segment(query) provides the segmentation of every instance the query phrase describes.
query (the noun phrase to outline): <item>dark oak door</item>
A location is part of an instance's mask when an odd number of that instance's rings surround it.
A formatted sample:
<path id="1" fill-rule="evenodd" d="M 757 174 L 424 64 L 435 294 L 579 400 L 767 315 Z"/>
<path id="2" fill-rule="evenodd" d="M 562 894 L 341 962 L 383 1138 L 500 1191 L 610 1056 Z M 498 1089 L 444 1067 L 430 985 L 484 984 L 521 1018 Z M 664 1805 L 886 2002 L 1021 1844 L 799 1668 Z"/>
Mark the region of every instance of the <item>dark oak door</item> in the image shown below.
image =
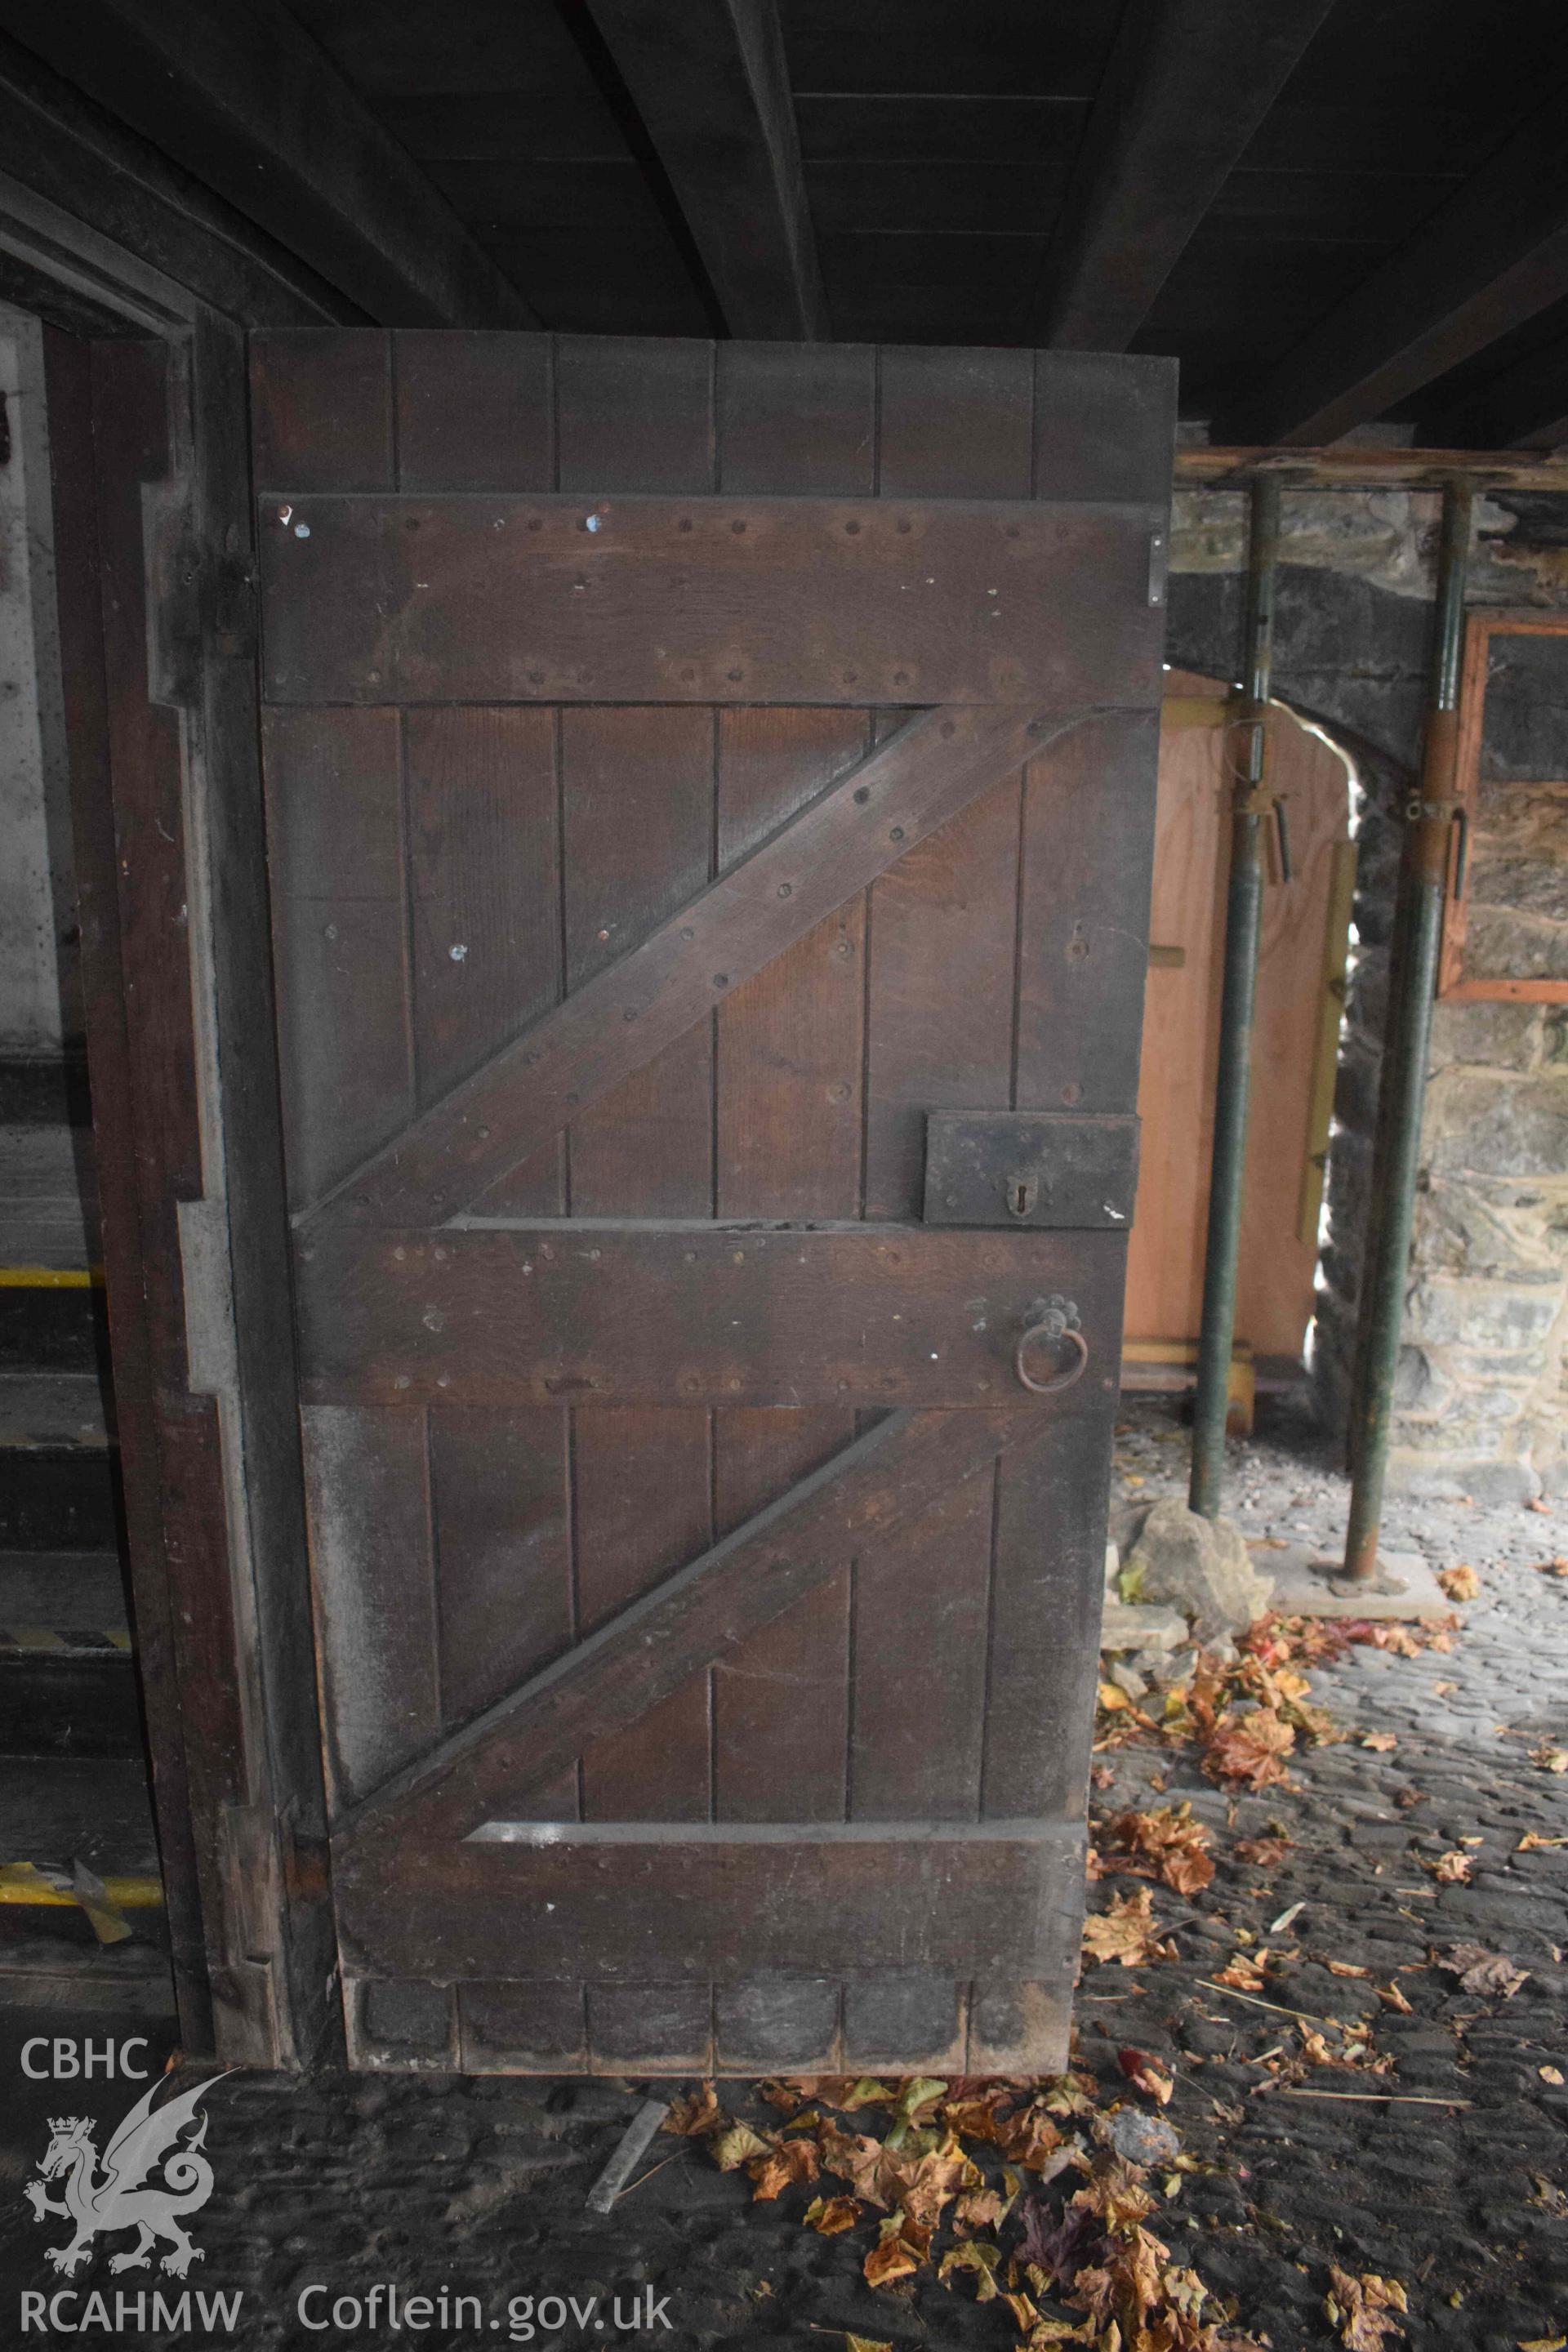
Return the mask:
<path id="1" fill-rule="evenodd" d="M 1081 1903 L 1083 1817 L 1143 991 L 1173 382 L 1165 362 L 996 352 L 341 331 L 260 341 L 254 374 L 274 926 L 335 1897 L 356 2063 L 531 2069 L 1050 2068 L 1064 2060 Z"/>

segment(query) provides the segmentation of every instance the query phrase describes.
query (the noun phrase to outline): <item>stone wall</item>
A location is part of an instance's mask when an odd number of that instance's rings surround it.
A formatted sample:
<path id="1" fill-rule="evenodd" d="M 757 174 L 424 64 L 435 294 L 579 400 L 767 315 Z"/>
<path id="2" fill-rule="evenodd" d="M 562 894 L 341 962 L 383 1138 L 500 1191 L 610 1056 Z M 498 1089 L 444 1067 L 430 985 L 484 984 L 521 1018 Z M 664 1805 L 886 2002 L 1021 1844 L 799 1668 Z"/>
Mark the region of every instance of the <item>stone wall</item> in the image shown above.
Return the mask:
<path id="1" fill-rule="evenodd" d="M 1437 1005 L 1391 1475 L 1394 1486 L 1500 1501 L 1568 1491 L 1568 1008 L 1488 1003 Z M 1367 1210 L 1401 807 L 1419 762 L 1439 501 L 1425 493 L 1285 493 L 1274 677 L 1277 696 L 1331 732 L 1355 761 L 1360 786 L 1356 945 L 1336 1099 L 1313 1370 L 1320 1409 L 1331 1425 L 1344 1423 Z M 1472 930 L 1495 971 L 1567 971 L 1568 801 L 1531 790 L 1520 775 L 1568 777 L 1568 702 L 1542 673 L 1517 698 L 1529 749 L 1487 784 L 1477 836 Z M 1169 657 L 1175 666 L 1232 676 L 1239 642 L 1247 506 L 1236 494 L 1184 493 L 1176 501 Z M 1469 604 L 1568 610 L 1568 497 L 1529 495 L 1479 500 Z M 1558 679 L 1568 680 L 1568 640 L 1552 647 Z"/>

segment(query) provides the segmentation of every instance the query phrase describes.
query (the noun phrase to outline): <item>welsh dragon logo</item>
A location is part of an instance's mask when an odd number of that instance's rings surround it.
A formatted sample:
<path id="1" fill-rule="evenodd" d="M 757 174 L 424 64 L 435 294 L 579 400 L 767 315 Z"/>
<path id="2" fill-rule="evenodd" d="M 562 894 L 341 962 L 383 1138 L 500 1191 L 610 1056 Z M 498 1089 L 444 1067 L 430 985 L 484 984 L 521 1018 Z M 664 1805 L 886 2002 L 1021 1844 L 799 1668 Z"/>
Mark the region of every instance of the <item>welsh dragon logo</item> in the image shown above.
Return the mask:
<path id="1" fill-rule="evenodd" d="M 95 2236 L 134 2229 L 139 2232 L 136 2245 L 110 2259 L 113 2273 L 148 2265 L 154 2242 L 166 2242 L 171 2250 L 162 2257 L 162 2271 L 181 2277 L 204 2255 L 182 2226 L 182 2219 L 198 2211 L 211 2195 L 215 2180 L 211 2164 L 202 2153 L 208 2117 L 196 2116 L 197 2104 L 212 2084 L 209 2079 L 153 2111 L 156 2081 L 123 2118 L 100 2158 L 93 2144 L 94 2122 L 86 2116 L 50 2118 L 51 2137 L 36 2179 L 23 2188 L 37 2221 L 57 2215 L 75 2224 L 70 2242 L 47 2250 L 47 2260 L 67 2276 L 89 2257 Z M 63 2197 L 49 2199 L 44 2183 L 63 2179 Z M 177 2146 L 180 2135 L 194 2123 L 198 2126 L 184 2147 Z M 152 2179 L 162 2165 L 162 2180 Z"/>

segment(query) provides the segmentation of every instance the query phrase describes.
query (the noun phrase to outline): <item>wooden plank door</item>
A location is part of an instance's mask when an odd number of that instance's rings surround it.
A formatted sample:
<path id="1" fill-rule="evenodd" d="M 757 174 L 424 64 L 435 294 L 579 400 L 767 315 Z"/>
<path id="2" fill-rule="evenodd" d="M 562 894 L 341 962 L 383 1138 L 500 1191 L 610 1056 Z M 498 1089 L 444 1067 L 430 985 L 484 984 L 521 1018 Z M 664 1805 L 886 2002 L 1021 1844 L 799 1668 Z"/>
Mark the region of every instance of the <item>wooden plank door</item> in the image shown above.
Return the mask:
<path id="1" fill-rule="evenodd" d="M 260 341 L 255 372 L 270 857 L 335 1893 L 355 2063 L 552 2070 L 1052 2066 L 1064 2057 L 1081 1898 L 1082 1825 L 1142 999 L 1173 383 L 1164 362 L 993 352 L 341 331 Z"/>

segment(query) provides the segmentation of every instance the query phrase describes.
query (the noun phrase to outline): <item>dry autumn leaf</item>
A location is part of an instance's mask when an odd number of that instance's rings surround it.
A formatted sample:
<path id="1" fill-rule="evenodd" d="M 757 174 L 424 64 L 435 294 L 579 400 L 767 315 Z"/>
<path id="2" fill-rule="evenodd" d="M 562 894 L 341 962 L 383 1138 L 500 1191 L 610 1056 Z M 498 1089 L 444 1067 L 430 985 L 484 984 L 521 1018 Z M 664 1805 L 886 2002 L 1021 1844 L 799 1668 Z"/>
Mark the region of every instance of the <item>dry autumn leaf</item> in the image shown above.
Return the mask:
<path id="1" fill-rule="evenodd" d="M 1248 1865 L 1264 1869 L 1275 1868 L 1294 1842 L 1285 1836 L 1269 1835 L 1262 1838 L 1238 1840 L 1233 1850 L 1234 1858 Z"/>
<path id="2" fill-rule="evenodd" d="M 1560 2088 L 1564 2083 L 1564 2075 L 1556 2066 L 1550 2064 L 1542 2064 L 1537 2070 L 1540 2078 L 1550 2085 Z"/>
<path id="3" fill-rule="evenodd" d="M 1163 1883 L 1177 1893 L 1191 1895 L 1208 1885 L 1215 1875 L 1215 1864 L 1210 1854 L 1211 1834 L 1206 1826 L 1193 1817 L 1190 1801 L 1174 1808 L 1170 1806 L 1124 1812 L 1110 1823 L 1109 1836 L 1114 1843 L 1152 1867 Z"/>
<path id="4" fill-rule="evenodd" d="M 1214 1981 L 1243 1992 L 1255 1993 L 1261 1991 L 1266 1982 L 1265 1973 L 1251 1956 L 1239 1951 L 1232 1956 L 1226 1967 L 1216 1971 Z"/>
<path id="5" fill-rule="evenodd" d="M 854 2227 L 861 2216 L 861 2207 L 854 2197 L 839 2196 L 826 2200 L 820 2197 L 813 2200 L 803 2216 L 803 2222 L 826 2237 L 838 2234 Z"/>
<path id="6" fill-rule="evenodd" d="M 821 2163 L 816 2142 L 805 2136 L 782 2142 L 768 2153 L 749 2162 L 746 2168 L 754 2184 L 753 2202 L 777 2198 L 787 2188 L 815 2181 Z"/>
<path id="7" fill-rule="evenodd" d="M 1129 2046 L 1119 2051 L 1118 2060 L 1121 2072 L 1140 2090 L 1162 2105 L 1168 2104 L 1173 2093 L 1173 2078 L 1163 2063 L 1150 2053 Z"/>
<path id="8" fill-rule="evenodd" d="M 938 2267 L 938 2280 L 950 2289 L 956 2275 L 965 2272 L 973 2278 L 975 2300 L 981 2304 L 994 2299 L 998 2292 L 995 2273 L 1001 2255 L 1000 2246 L 972 2239 L 962 2242 L 943 2253 Z"/>
<path id="9" fill-rule="evenodd" d="M 1406 2293 L 1402 2282 L 1369 2273 L 1355 2276 L 1333 2265 L 1331 2269 L 1331 2291 L 1325 2301 L 1325 2313 L 1339 2330 L 1346 2352 L 1381 2352 L 1390 2336 L 1405 2333 L 1400 2316 L 1409 2311 Z"/>
<path id="10" fill-rule="evenodd" d="M 1218 1777 L 1259 1789 L 1285 1780 L 1289 1776 L 1280 1759 L 1296 1746 L 1296 1729 L 1269 1708 L 1260 1707 L 1242 1717 L 1229 1712 L 1218 1718 L 1206 1747 L 1206 1760 Z"/>
<path id="11" fill-rule="evenodd" d="M 1530 1761 L 1540 1768 L 1554 1774 L 1568 1774 L 1568 1748 L 1558 1747 L 1547 1742 L 1542 1742 L 1530 1751 Z"/>
<path id="12" fill-rule="evenodd" d="M 1433 1862 L 1424 1864 L 1437 1882 L 1445 1884 L 1467 1883 L 1469 1879 L 1471 1868 L 1471 1857 L 1462 1851 L 1457 1849 L 1445 1852 Z"/>
<path id="13" fill-rule="evenodd" d="M 1518 1967 L 1508 1958 L 1473 1942 L 1455 1945 L 1436 1964 L 1446 1972 L 1458 1978 L 1462 1990 L 1489 1998 L 1510 1999 L 1528 1979 L 1529 1971 Z"/>
<path id="14" fill-rule="evenodd" d="M 1387 1731 L 1373 1731 L 1364 1735 L 1360 1743 L 1363 1748 L 1380 1753 L 1393 1752 L 1397 1748 L 1397 1738 L 1394 1733 Z"/>
<path id="15" fill-rule="evenodd" d="M 851 2333 L 846 2333 L 844 2338 L 846 2352 L 894 2352 L 890 2343 L 880 2339 L 871 2339 Z"/>
<path id="16" fill-rule="evenodd" d="M 1568 2345 L 1568 2336 L 1559 2333 L 1550 2336 L 1519 2340 L 1518 2352 L 1564 2352 Z"/>
<path id="17" fill-rule="evenodd" d="M 660 2127 L 662 2131 L 683 2136 L 698 2136 L 717 2128 L 725 2120 L 716 2099 L 714 2083 L 704 2080 L 698 2091 L 686 2097 L 673 2100 Z"/>
<path id="18" fill-rule="evenodd" d="M 1468 1601 L 1478 1598 L 1480 1590 L 1479 1581 L 1473 1567 L 1468 1563 L 1460 1563 L 1437 1572 L 1436 1580 L 1448 1599 L 1455 1601 Z"/>
<path id="19" fill-rule="evenodd" d="M 754 2158 L 764 2157 L 770 2153 L 770 2145 L 747 2124 L 740 2121 L 712 2135 L 709 2143 L 715 2161 L 721 2170 L 735 2170 Z"/>
<path id="20" fill-rule="evenodd" d="M 1158 1925 L 1153 1915 L 1152 1895 L 1145 1886 L 1129 1895 L 1113 1897 L 1106 1912 L 1090 1914 L 1084 1922 L 1083 1948 L 1086 1959 L 1093 1963 L 1115 1961 L 1125 1969 L 1145 1964 L 1156 1958 L 1174 1958 L 1174 1946 L 1160 1939 Z"/>

